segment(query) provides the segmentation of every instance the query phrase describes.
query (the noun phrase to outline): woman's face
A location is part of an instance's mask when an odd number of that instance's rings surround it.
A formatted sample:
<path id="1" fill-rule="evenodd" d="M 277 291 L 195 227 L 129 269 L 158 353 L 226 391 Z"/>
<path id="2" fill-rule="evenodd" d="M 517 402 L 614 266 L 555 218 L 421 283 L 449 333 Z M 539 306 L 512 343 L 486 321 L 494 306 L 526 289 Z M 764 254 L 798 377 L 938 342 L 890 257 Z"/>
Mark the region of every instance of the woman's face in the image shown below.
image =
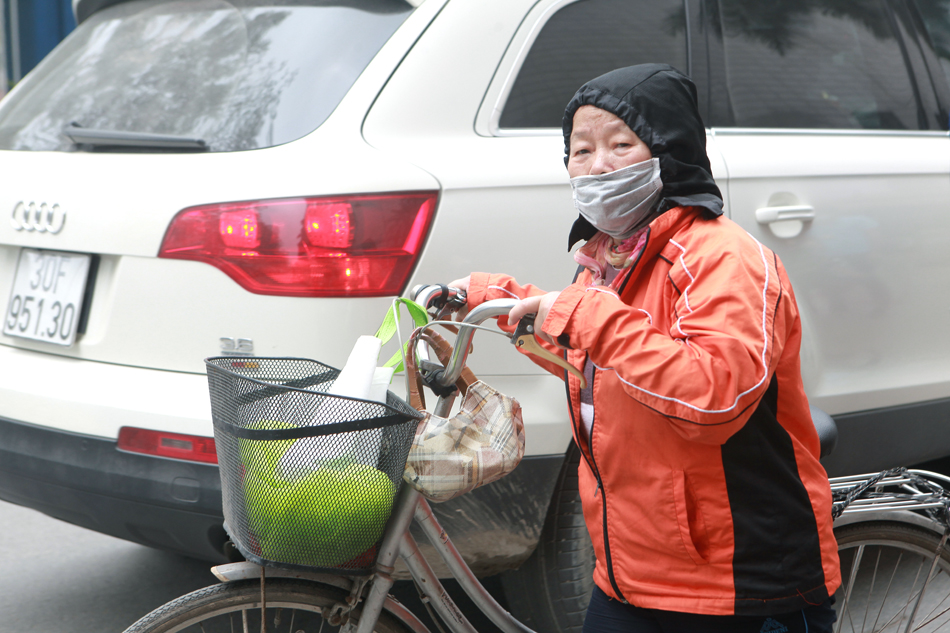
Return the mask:
<path id="1" fill-rule="evenodd" d="M 584 105 L 577 110 L 573 118 L 573 127 L 570 139 L 570 154 L 567 167 L 570 177 L 605 174 L 653 158 L 649 148 L 627 125 L 623 120 L 611 113 L 591 105 Z"/>

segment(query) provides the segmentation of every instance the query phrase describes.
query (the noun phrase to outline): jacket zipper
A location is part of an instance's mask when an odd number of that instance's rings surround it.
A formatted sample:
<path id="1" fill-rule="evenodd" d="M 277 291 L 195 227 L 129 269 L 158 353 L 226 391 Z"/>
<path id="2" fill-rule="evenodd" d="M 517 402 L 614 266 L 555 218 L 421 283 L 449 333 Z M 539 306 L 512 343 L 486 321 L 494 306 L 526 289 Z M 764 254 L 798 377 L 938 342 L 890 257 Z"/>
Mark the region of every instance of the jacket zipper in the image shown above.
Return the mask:
<path id="1" fill-rule="evenodd" d="M 600 474 L 593 457 L 592 440 L 594 423 L 592 425 L 588 445 L 590 456 L 580 447 L 581 453 L 597 480 L 597 487 L 595 491 L 595 499 L 598 490 L 600 491 L 603 511 L 603 535 L 608 578 L 615 593 L 622 603 L 629 604 L 617 584 L 613 569 L 607 527 L 607 507 L 606 492 Z M 578 429 L 577 420 L 574 414 L 567 372 L 565 372 L 565 381 L 572 424 L 576 437 L 582 437 Z M 565 361 L 567 357 L 566 349 L 564 353 Z"/>
<path id="2" fill-rule="evenodd" d="M 607 505 L 606 492 L 600 474 L 593 457 L 592 439 L 594 423 L 592 423 L 588 446 L 590 459 L 582 448 L 580 452 L 597 479 L 597 487 L 595 491 L 595 499 L 598 490 L 602 497 L 601 501 L 603 510 L 603 526 L 602 524 L 608 578 L 614 591 L 622 603 L 629 604 L 617 584 L 612 565 L 607 524 Z M 617 293 L 619 297 L 632 276 L 634 270 L 641 260 L 649 245 L 652 229 L 647 228 L 647 240 L 643 248 L 631 266 Z M 571 396 L 569 384 L 569 375 L 565 370 L 565 386 L 567 393 L 572 424 L 575 436 L 581 437 L 571 401 Z M 583 267 L 579 266 L 574 278 L 575 282 Z M 563 356 L 567 360 L 567 349 Z"/>

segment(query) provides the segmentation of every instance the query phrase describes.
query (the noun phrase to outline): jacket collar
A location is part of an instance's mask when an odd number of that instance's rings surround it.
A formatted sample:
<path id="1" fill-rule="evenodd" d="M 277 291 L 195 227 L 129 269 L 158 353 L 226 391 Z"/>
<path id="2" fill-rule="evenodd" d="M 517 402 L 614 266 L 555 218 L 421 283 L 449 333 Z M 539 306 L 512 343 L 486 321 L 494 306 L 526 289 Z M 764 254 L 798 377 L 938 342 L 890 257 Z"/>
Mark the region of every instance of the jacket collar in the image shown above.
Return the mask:
<path id="1" fill-rule="evenodd" d="M 674 207 L 654 220 L 648 226 L 647 242 L 637 260 L 633 265 L 622 272 L 623 277 L 619 283 L 618 292 L 621 296 L 631 276 L 636 275 L 642 269 L 641 262 L 653 260 L 666 248 L 672 238 L 686 227 L 697 221 L 715 221 L 717 218 L 710 218 L 704 213 L 702 208 L 694 207 Z M 593 277 L 589 269 L 585 269 L 575 280 L 585 284 L 590 284 Z"/>
<path id="2" fill-rule="evenodd" d="M 705 217 L 699 207 L 676 207 L 666 212 L 650 223 L 647 242 L 640 261 L 653 259 L 666 247 L 672 237 L 684 228 L 696 221 L 715 221 L 715 219 Z"/>

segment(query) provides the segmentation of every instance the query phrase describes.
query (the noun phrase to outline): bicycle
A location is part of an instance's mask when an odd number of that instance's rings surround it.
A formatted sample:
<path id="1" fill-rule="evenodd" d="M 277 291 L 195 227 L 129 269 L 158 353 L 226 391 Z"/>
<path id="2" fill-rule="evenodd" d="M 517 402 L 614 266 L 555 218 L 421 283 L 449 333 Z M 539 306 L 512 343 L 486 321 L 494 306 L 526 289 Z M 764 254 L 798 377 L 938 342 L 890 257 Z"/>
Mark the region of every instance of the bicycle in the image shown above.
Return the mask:
<path id="1" fill-rule="evenodd" d="M 534 633 L 499 604 L 472 573 L 420 493 L 401 481 L 397 458 L 393 476 L 400 486 L 382 535 L 366 554 L 335 565 L 277 564 L 246 546 L 240 548 L 249 561 L 219 565 L 211 569 L 221 582 L 173 600 L 139 619 L 125 633 L 173 633 L 189 631 L 266 631 L 339 631 L 346 633 L 430 633 L 418 616 L 389 594 L 394 582 L 393 573 L 398 559 L 404 562 L 425 606 L 440 632 L 477 633 L 444 589 L 408 529 L 414 520 L 459 584 L 478 609 L 503 633 Z M 880 473 L 831 479 L 844 582 L 836 595 L 838 616 L 835 633 L 902 631 L 938 631 L 950 626 L 950 553 L 946 547 L 950 512 L 950 479 L 934 473 L 897 469 Z M 424 367 L 430 382 L 442 393 L 432 413 L 446 418 L 457 395 L 438 388 L 454 384 L 463 370 L 475 328 L 487 319 L 508 314 L 515 301 L 498 299 L 478 306 L 463 319 L 449 360 L 444 367 L 428 359 L 425 347 L 419 345 L 420 369 Z M 272 360 L 281 362 L 295 359 L 227 359 L 238 363 L 245 384 L 225 396 L 244 405 L 290 398 L 334 378 L 333 370 L 317 363 L 290 379 L 256 379 L 250 376 Z M 464 305 L 464 296 L 445 286 L 418 287 L 414 298 L 439 318 Z M 415 431 L 410 407 L 390 393 L 386 406 L 389 415 L 408 415 L 407 429 Z M 397 431 L 376 439 L 390 447 L 400 444 Z M 273 430 L 285 439 L 297 431 Z"/>

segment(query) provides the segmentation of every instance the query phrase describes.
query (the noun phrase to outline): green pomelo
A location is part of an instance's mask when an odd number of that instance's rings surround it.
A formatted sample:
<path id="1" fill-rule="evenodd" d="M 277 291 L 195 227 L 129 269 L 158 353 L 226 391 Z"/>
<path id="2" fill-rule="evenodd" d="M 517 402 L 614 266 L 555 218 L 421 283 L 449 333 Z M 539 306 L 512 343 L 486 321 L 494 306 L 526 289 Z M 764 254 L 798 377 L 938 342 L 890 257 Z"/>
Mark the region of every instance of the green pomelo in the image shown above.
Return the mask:
<path id="1" fill-rule="evenodd" d="M 325 467 L 302 478 L 275 486 L 253 476 L 247 478 L 248 516 L 260 542 L 262 558 L 276 561 L 325 567 L 337 566 L 363 553 L 377 542 L 382 535 L 389 516 L 396 489 L 389 477 L 377 469 L 357 463 L 351 463 L 341 468 Z"/>
<path id="2" fill-rule="evenodd" d="M 297 440 L 292 439 L 284 440 L 255 440 L 239 439 L 241 461 L 244 466 L 246 474 L 250 473 L 276 486 L 284 485 L 285 481 L 276 470 L 280 460 L 284 454 Z M 292 429 L 298 427 L 285 422 L 270 420 L 261 420 L 248 426 L 251 430 L 271 430 Z"/>
<path id="3" fill-rule="evenodd" d="M 245 505 L 249 529 L 257 536 L 258 542 L 263 542 L 269 540 L 274 529 L 274 524 L 279 518 L 274 508 L 283 503 L 281 495 L 285 488 L 273 485 L 272 481 L 263 479 L 252 470 L 246 470 L 244 483 Z"/>
<path id="4" fill-rule="evenodd" d="M 279 460 L 296 440 L 274 440 L 270 441 L 239 439 L 241 461 L 244 467 L 244 482 L 245 504 L 250 529 L 256 534 L 259 540 L 266 540 L 272 532 L 275 515 L 272 508 L 282 501 L 277 491 L 289 483 L 279 475 Z M 272 420 L 261 420 L 247 427 L 254 430 L 275 430 L 296 428 L 293 424 Z"/>

